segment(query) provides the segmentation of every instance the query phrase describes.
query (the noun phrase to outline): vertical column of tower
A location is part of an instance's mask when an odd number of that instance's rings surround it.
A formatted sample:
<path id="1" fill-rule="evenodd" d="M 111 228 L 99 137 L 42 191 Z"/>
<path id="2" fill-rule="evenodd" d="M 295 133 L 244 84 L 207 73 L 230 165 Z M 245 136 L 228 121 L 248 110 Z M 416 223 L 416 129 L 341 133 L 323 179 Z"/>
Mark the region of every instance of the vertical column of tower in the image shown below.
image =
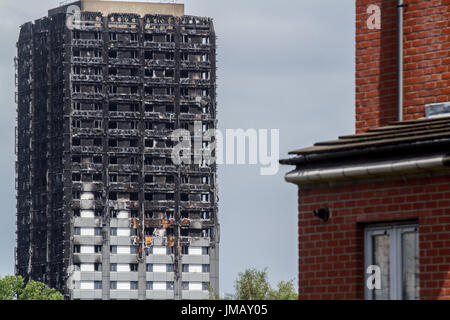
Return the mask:
<path id="1" fill-rule="evenodd" d="M 72 192 L 71 202 L 73 211 L 73 216 L 70 234 L 73 240 L 72 247 L 73 259 L 72 264 L 80 269 L 81 278 L 77 288 L 73 292 L 73 298 L 82 299 L 100 299 L 103 294 L 103 264 L 104 257 L 107 262 L 109 250 L 108 240 L 109 234 L 107 227 L 108 217 L 103 213 L 107 212 L 103 161 L 105 152 L 104 146 L 105 140 L 103 123 L 105 103 L 104 68 L 103 52 L 104 48 L 102 37 L 102 19 L 100 14 L 82 12 L 82 25 L 69 31 L 70 37 L 71 58 L 68 82 L 71 102 L 68 111 L 69 140 L 71 143 L 68 160 L 71 164 L 71 171 L 68 170 L 66 178 L 70 181 Z"/>
<path id="2" fill-rule="evenodd" d="M 213 190 L 212 205 L 212 219 L 213 225 L 212 230 L 210 259 L 211 257 L 210 270 L 210 284 L 214 294 L 219 295 L 219 256 L 220 230 L 220 226 L 218 212 L 218 203 L 219 195 L 218 197 L 217 170 L 217 164 L 211 164 L 212 171 L 210 177 L 210 183 Z M 211 72 L 210 79 L 210 84 L 212 89 L 211 96 L 211 116 L 213 120 L 213 129 L 217 129 L 218 122 L 217 121 L 217 104 L 216 81 L 217 77 L 216 54 L 216 36 L 213 22 L 211 20 L 210 27 L 210 42 L 211 44 L 209 61 L 211 65 L 210 68 Z"/>
<path id="3" fill-rule="evenodd" d="M 207 149 L 211 142 L 204 134 L 210 129 L 214 130 L 216 126 L 215 111 L 215 73 L 211 68 L 216 66 L 212 62 L 215 58 L 215 38 L 211 19 L 183 15 L 180 19 L 180 52 L 181 56 L 180 67 L 180 127 L 190 131 L 194 147 L 201 148 L 194 151 L 193 164 L 181 166 L 180 203 L 181 217 L 180 221 L 181 231 L 180 240 L 183 248 L 182 257 L 182 291 L 183 299 L 205 299 L 209 298 L 208 284 L 218 287 L 216 270 L 218 272 L 218 247 L 216 241 L 218 237 L 215 220 L 217 216 L 216 199 L 216 165 L 209 163 L 203 157 L 203 150 Z"/>
<path id="4" fill-rule="evenodd" d="M 63 47 L 64 53 L 61 57 L 62 70 L 63 102 L 63 172 L 62 176 L 63 192 L 63 229 L 64 239 L 62 253 L 64 262 L 65 286 L 64 295 L 69 298 L 72 298 L 72 292 L 69 287 L 69 282 L 73 269 L 74 262 L 73 247 L 73 223 L 75 210 L 79 210 L 79 204 L 76 209 L 73 202 L 72 185 L 72 169 L 73 165 L 72 160 L 72 130 L 71 126 L 72 120 L 72 106 L 70 70 L 72 66 L 73 57 L 72 44 L 72 37 L 71 30 L 64 28 L 63 30 L 64 37 L 63 41 L 64 43 Z M 65 14 L 63 14 L 64 19 L 65 21 Z"/>
<path id="5" fill-rule="evenodd" d="M 57 215 L 57 210 L 58 188 L 53 178 L 57 167 L 55 161 L 58 154 L 58 140 L 56 136 L 58 114 L 54 111 L 54 102 L 57 98 L 53 94 L 54 75 L 52 71 L 52 67 L 53 63 L 52 58 L 52 54 L 55 49 L 54 44 L 55 38 L 54 31 L 55 22 L 53 19 L 49 19 L 49 32 L 47 40 L 48 45 L 47 46 L 48 50 L 47 55 L 48 59 L 47 68 L 48 81 L 49 85 L 48 90 L 48 115 L 47 119 L 48 135 L 48 143 L 49 147 L 48 154 L 47 183 L 48 197 L 47 220 L 47 268 L 46 272 L 48 276 L 48 285 L 55 289 L 58 275 L 58 271 L 55 267 L 56 259 L 54 247 L 55 243 L 61 239 L 57 239 L 57 232 L 58 232 L 56 219 Z"/>
<path id="6" fill-rule="evenodd" d="M 48 34 L 49 18 L 44 18 L 35 22 L 34 45 L 34 75 L 35 79 L 34 86 L 35 105 L 33 117 L 34 124 L 33 137 L 33 151 L 32 155 L 33 169 L 33 175 L 35 179 L 33 186 L 33 196 L 35 200 L 36 215 L 33 216 L 34 220 L 34 243 L 32 243 L 33 255 L 33 263 L 32 278 L 40 281 L 47 282 L 47 276 L 49 272 L 49 257 L 50 231 L 51 225 L 49 221 L 50 207 L 49 205 L 51 198 L 48 181 L 49 139 L 49 118 L 48 101 L 49 97 L 48 66 Z"/>
<path id="7" fill-rule="evenodd" d="M 181 240 L 181 228 L 180 224 L 181 220 L 180 194 L 181 176 L 181 166 L 176 164 L 175 187 L 175 192 L 174 196 L 175 202 L 174 218 L 175 222 L 174 229 L 174 234 L 176 241 L 176 245 L 174 253 L 174 279 L 175 285 L 174 300 L 182 300 L 182 252 L 180 238 Z M 175 118 L 175 130 L 180 130 L 180 101 L 181 97 L 180 78 L 180 65 L 181 61 L 180 50 L 180 39 L 181 35 L 180 30 L 180 19 L 174 19 L 174 24 L 175 58 L 175 68 L 174 72 L 175 82 L 175 102 L 174 106 Z"/>
<path id="8" fill-rule="evenodd" d="M 103 68 L 103 90 L 105 97 L 103 108 L 103 128 L 104 132 L 103 141 L 103 160 L 102 158 L 103 168 L 104 198 L 104 204 L 102 220 L 103 236 L 102 261 L 102 300 L 110 300 L 110 281 L 111 277 L 110 248 L 110 238 L 111 206 L 109 200 L 110 189 L 109 182 L 109 155 L 108 151 L 109 131 L 109 105 L 110 107 L 108 91 L 109 89 L 108 83 L 109 85 L 109 57 L 108 53 L 109 47 L 109 34 L 108 17 L 102 17 L 102 28 L 103 50 L 104 67 Z"/>
<path id="9" fill-rule="evenodd" d="M 146 294 L 147 272 L 147 259 L 145 249 L 146 244 L 145 225 L 145 187 L 144 183 L 145 179 L 145 114 L 145 105 L 144 101 L 145 97 L 144 84 L 144 78 L 145 72 L 144 68 L 145 64 L 144 47 L 144 22 L 143 18 L 139 18 L 138 32 L 139 50 L 140 66 L 139 71 L 140 83 L 139 92 L 141 99 L 139 103 L 139 109 L 140 115 L 138 127 L 140 136 L 140 140 L 141 150 L 140 159 L 137 160 L 138 166 L 140 172 L 139 177 L 139 203 L 140 207 L 139 214 L 140 221 L 142 221 L 140 231 L 139 229 L 140 247 L 140 253 L 138 271 L 138 280 L 139 300 L 145 300 L 147 296 Z"/>
<path id="10" fill-rule="evenodd" d="M 31 153 L 32 115 L 33 93 L 32 89 L 33 85 L 33 40 L 33 23 L 27 23 L 21 27 L 19 39 L 17 46 L 17 70 L 18 76 L 17 109 L 17 162 L 16 166 L 17 204 L 17 230 L 16 273 L 28 281 L 31 270 L 31 239 L 32 235 L 31 230 L 32 205 L 31 186 Z"/>
<path id="11" fill-rule="evenodd" d="M 63 178 L 63 155 L 64 133 L 63 129 L 64 125 L 64 71 L 63 58 L 65 54 L 64 38 L 65 38 L 65 16 L 60 14 L 49 18 L 49 35 L 47 39 L 48 45 L 48 57 L 47 72 L 49 80 L 48 108 L 49 112 L 47 121 L 49 130 L 48 137 L 49 150 L 48 159 L 48 188 L 49 192 L 48 203 L 48 220 L 47 224 L 48 234 L 48 262 L 47 273 L 49 278 L 48 284 L 52 287 L 62 291 L 64 289 L 65 275 L 63 250 L 66 237 L 64 230 L 65 219 L 64 215 Z"/>

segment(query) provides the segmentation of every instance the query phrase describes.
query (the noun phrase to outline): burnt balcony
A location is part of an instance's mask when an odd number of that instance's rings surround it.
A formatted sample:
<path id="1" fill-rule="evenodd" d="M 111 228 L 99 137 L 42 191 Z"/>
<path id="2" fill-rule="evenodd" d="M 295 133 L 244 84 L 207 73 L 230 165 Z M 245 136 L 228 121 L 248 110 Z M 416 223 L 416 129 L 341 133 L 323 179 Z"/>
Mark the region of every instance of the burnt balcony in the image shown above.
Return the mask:
<path id="1" fill-rule="evenodd" d="M 184 209 L 210 209 L 212 208 L 212 204 L 208 202 L 192 201 L 181 201 L 180 204 L 181 208 Z"/>
<path id="2" fill-rule="evenodd" d="M 213 188 L 208 184 L 182 184 L 180 187 L 181 190 L 187 192 L 194 191 L 205 192 L 209 192 L 213 190 Z"/>
<path id="3" fill-rule="evenodd" d="M 109 42 L 110 48 L 137 48 L 139 47 L 139 43 L 138 41 L 130 40 L 118 40 L 116 41 L 111 41 Z"/>
<path id="4" fill-rule="evenodd" d="M 146 183 L 145 182 L 144 187 L 146 190 L 159 191 L 173 191 L 175 188 L 175 184 L 171 184 L 165 183 L 167 184 L 157 183 Z"/>
<path id="5" fill-rule="evenodd" d="M 88 75 L 76 74 L 72 74 L 70 77 L 72 82 L 99 82 L 103 81 L 103 76 L 101 75 Z"/>
<path id="6" fill-rule="evenodd" d="M 140 59 L 136 58 L 109 58 L 109 64 L 112 65 L 119 65 L 136 66 L 140 66 Z"/>
<path id="7" fill-rule="evenodd" d="M 158 228 L 156 229 L 166 228 L 174 226 L 175 222 L 173 219 L 146 219 L 144 223 L 146 228 Z"/>
<path id="8" fill-rule="evenodd" d="M 146 201 L 144 202 L 144 206 L 146 210 L 153 210 L 170 208 L 174 208 L 175 206 L 175 201 L 171 200 L 154 200 L 152 201 Z"/>
<path id="9" fill-rule="evenodd" d="M 146 94 L 145 97 L 146 101 L 147 100 L 158 102 L 173 102 L 175 101 L 175 97 L 174 95 L 166 94 Z"/>
<path id="10" fill-rule="evenodd" d="M 92 206 L 89 210 L 101 209 L 103 210 L 104 205 L 103 200 L 92 200 L 93 205 Z M 75 210 L 80 209 L 81 209 L 82 205 L 81 204 L 82 200 L 77 199 L 73 199 L 71 203 L 71 208 Z M 85 200 L 88 201 L 92 201 L 90 200 Z"/>
<path id="11" fill-rule="evenodd" d="M 186 104 L 197 104 L 202 102 L 207 103 L 209 103 L 213 100 L 208 96 L 196 96 L 186 95 L 182 95 L 181 97 L 181 101 L 179 102 Z"/>
<path id="12" fill-rule="evenodd" d="M 119 119 L 137 119 L 140 117 L 140 113 L 139 112 L 121 111 L 109 111 L 109 116 L 110 118 Z"/>
<path id="13" fill-rule="evenodd" d="M 72 163 L 72 171 L 101 171 L 103 170 L 103 166 L 102 164 L 86 163 Z"/>
<path id="14" fill-rule="evenodd" d="M 108 167 L 109 172 L 115 172 L 128 174 L 133 173 L 140 173 L 141 171 L 140 167 L 138 165 L 122 164 L 121 165 L 115 164 L 109 164 Z"/>
<path id="15" fill-rule="evenodd" d="M 104 186 L 102 182 L 95 181 L 93 182 L 88 182 L 92 187 L 92 188 L 91 192 L 102 191 L 104 190 Z M 77 181 L 73 181 L 72 186 L 72 190 L 74 191 L 78 191 L 83 192 L 83 185 L 87 184 L 86 183 L 86 182 Z M 92 200 L 87 200 L 90 201 Z"/>
<path id="16" fill-rule="evenodd" d="M 140 97 L 140 95 L 138 94 L 132 94 L 112 93 L 108 93 L 110 100 L 115 101 L 139 101 Z"/>
<path id="17" fill-rule="evenodd" d="M 154 49 L 158 49 L 171 50 L 175 50 L 176 45 L 172 42 L 158 42 L 146 41 L 144 42 L 144 46 L 145 48 Z"/>
<path id="18" fill-rule="evenodd" d="M 180 85 L 194 86 L 212 86 L 213 84 L 211 80 L 209 79 L 183 79 L 185 78 L 180 79 Z"/>
<path id="19" fill-rule="evenodd" d="M 180 224 L 182 228 L 201 229 L 206 229 L 214 226 L 214 222 L 211 220 L 199 219 L 195 219 L 187 218 L 181 220 Z"/>
<path id="20" fill-rule="evenodd" d="M 85 48 L 89 47 L 90 48 L 95 47 L 99 47 L 103 46 L 104 43 L 103 40 L 95 39 L 72 39 L 72 46 L 81 48 Z"/>
<path id="21" fill-rule="evenodd" d="M 101 100 L 106 96 L 102 93 L 84 92 L 73 92 L 71 93 L 71 97 L 72 99 L 87 100 Z"/>
<path id="22" fill-rule="evenodd" d="M 72 128 L 72 134 L 75 136 L 102 136 L 103 134 L 103 129 L 95 128 Z"/>
<path id="23" fill-rule="evenodd" d="M 170 136 L 173 131 L 174 130 L 167 129 L 163 129 L 165 130 L 145 130 L 145 135 L 146 137 L 150 137 L 154 138 L 156 137 L 165 138 L 169 136 Z"/>
<path id="24" fill-rule="evenodd" d="M 139 183 L 125 182 L 109 182 L 110 191 L 113 192 L 125 192 L 123 193 L 133 192 L 139 190 Z"/>
<path id="25" fill-rule="evenodd" d="M 175 66 L 175 61 L 173 60 L 146 60 L 145 64 L 150 67 L 167 67 L 174 68 Z"/>
<path id="26" fill-rule="evenodd" d="M 104 62 L 103 57 L 77 57 L 73 56 L 71 59 L 71 62 L 75 64 L 103 64 Z"/>
<path id="27" fill-rule="evenodd" d="M 151 112 L 145 112 L 145 119 L 152 120 L 163 120 L 174 121 L 175 119 L 175 114 L 171 113 L 167 113 Z"/>
<path id="28" fill-rule="evenodd" d="M 204 166 L 192 165 L 183 165 L 185 166 L 181 166 L 181 173 L 186 174 L 193 174 L 204 173 L 208 174 L 212 173 L 212 168 L 207 166 L 203 167 Z"/>
<path id="29" fill-rule="evenodd" d="M 180 113 L 179 118 L 180 120 L 191 121 L 197 121 L 195 120 L 201 121 L 199 120 L 205 121 L 209 121 L 214 120 L 210 114 L 203 114 L 205 113 L 198 114 L 184 113 Z"/>
<path id="30" fill-rule="evenodd" d="M 152 173 L 163 173 L 161 172 L 168 173 L 174 173 L 178 170 L 177 169 L 175 165 L 145 165 L 145 169 L 144 167 L 145 172 Z"/>
<path id="31" fill-rule="evenodd" d="M 139 136 L 140 133 L 139 130 L 133 129 L 108 129 L 108 134 L 112 136 L 120 136 L 135 137 Z"/>
<path id="32" fill-rule="evenodd" d="M 141 151 L 139 147 L 109 147 L 109 149 L 112 153 L 113 152 L 120 154 L 139 154 Z"/>
<path id="33" fill-rule="evenodd" d="M 181 61 L 181 69 L 210 69 L 211 67 L 211 62 L 209 61 Z"/>
<path id="34" fill-rule="evenodd" d="M 99 118 L 103 117 L 103 111 L 99 110 L 98 111 L 86 110 L 75 110 L 71 113 L 74 117 L 93 118 Z"/>
<path id="35" fill-rule="evenodd" d="M 145 154 L 148 155 L 164 155 L 169 156 L 172 154 L 173 150 L 173 148 L 147 148 L 146 146 L 145 150 Z"/>
<path id="36" fill-rule="evenodd" d="M 103 147 L 97 146 L 72 146 L 71 148 L 73 153 L 90 154 L 95 154 L 102 153 L 103 151 Z"/>
<path id="37" fill-rule="evenodd" d="M 140 81 L 140 77 L 138 76 L 125 76 L 113 75 L 109 75 L 108 77 L 108 81 L 112 82 L 116 82 L 133 83 L 139 83 Z"/>
<path id="38" fill-rule="evenodd" d="M 200 51 L 208 50 L 208 51 L 212 48 L 211 44 L 193 43 L 181 43 L 180 46 L 181 50 L 185 50 Z"/>
<path id="39" fill-rule="evenodd" d="M 175 84 L 175 79 L 172 77 L 167 77 L 163 78 L 159 77 L 146 77 L 148 76 L 144 77 L 144 83 L 147 84 L 151 84 L 162 85 L 168 85 Z"/>

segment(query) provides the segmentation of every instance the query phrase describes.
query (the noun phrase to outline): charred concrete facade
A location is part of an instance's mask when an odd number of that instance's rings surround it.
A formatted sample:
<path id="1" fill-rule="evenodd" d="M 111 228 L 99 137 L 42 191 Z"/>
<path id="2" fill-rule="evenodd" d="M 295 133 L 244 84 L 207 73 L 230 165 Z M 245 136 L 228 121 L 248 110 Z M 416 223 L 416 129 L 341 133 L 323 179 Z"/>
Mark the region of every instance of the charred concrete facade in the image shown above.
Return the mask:
<path id="1" fill-rule="evenodd" d="M 207 164 L 175 165 L 171 159 L 173 144 L 169 136 L 175 129 L 188 129 L 194 137 L 194 121 L 201 121 L 203 130 L 216 129 L 216 39 L 212 19 L 182 15 L 183 5 L 139 3 L 139 14 L 123 11 L 134 6 L 118 6 L 116 14 L 110 2 L 82 1 L 74 4 L 81 8 L 81 22 L 73 28 L 67 28 L 67 6 L 48 11 L 50 16 L 22 25 L 17 46 L 16 72 L 17 86 L 16 178 L 17 196 L 17 230 L 16 273 L 28 280 L 41 280 L 73 299 L 208 299 L 210 287 L 218 293 L 219 230 L 216 175 L 216 166 Z M 95 12 L 83 10 L 94 4 Z"/>

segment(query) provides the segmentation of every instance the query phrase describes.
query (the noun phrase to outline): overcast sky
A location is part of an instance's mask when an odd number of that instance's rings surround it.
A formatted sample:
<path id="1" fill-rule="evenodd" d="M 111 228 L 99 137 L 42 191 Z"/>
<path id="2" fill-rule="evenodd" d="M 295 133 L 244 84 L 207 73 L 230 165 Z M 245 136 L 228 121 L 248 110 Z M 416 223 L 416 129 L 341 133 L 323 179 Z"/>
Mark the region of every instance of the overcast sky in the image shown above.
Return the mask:
<path id="1" fill-rule="evenodd" d="M 213 17 L 218 38 L 218 104 L 220 129 L 280 129 L 280 154 L 282 159 L 292 149 L 309 146 L 315 142 L 335 138 L 340 135 L 354 132 L 354 0 L 316 0 L 185 0 L 186 14 Z M 259 176 L 259 166 L 223 166 L 219 168 L 221 240 L 220 272 L 221 292 L 232 292 L 237 273 L 251 267 L 268 268 L 270 281 L 275 285 L 280 280 L 298 279 L 297 188 L 284 182 L 284 174 L 290 169 L 282 167 L 278 176 Z M 0 200 L 3 204 L 0 219 L 0 275 L 13 274 L 14 268 L 15 225 L 14 154 L 14 130 L 16 114 L 14 99 L 14 78 L 13 61 L 20 24 L 45 16 L 47 9 L 58 6 L 58 0 L 0 0 L 0 11 L 4 17 L 0 21 L 0 93 L 3 103 L 3 111 L 0 120 L 0 146 L 3 156 L 0 160 Z"/>

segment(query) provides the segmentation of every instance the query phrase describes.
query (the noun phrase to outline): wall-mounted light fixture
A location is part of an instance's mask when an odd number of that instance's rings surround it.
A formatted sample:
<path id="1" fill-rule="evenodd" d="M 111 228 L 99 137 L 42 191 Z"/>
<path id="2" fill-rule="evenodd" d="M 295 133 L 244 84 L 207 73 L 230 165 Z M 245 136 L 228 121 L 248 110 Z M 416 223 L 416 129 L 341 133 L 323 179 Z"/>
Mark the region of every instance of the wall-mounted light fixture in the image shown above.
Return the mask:
<path id="1" fill-rule="evenodd" d="M 325 222 L 327 222 L 331 216 L 331 213 L 328 207 L 324 206 L 326 207 L 319 208 L 321 209 L 315 210 L 313 211 L 314 215 L 319 218 Z"/>

